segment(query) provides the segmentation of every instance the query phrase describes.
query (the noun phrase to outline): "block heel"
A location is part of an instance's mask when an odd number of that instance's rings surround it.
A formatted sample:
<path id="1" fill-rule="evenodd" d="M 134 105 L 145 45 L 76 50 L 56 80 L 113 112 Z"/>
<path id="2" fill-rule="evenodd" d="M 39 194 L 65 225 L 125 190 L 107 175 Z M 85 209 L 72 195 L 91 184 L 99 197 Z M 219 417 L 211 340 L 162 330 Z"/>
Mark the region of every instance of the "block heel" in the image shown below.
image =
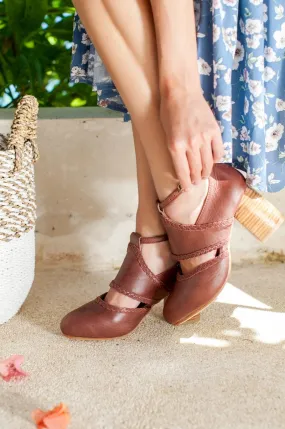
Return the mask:
<path id="1" fill-rule="evenodd" d="M 261 242 L 265 242 L 270 236 L 273 233 L 277 230 L 284 221 L 284 217 L 278 209 L 277 209 L 259 193 L 247 187 L 237 210 L 235 217 L 239 222 Z"/>

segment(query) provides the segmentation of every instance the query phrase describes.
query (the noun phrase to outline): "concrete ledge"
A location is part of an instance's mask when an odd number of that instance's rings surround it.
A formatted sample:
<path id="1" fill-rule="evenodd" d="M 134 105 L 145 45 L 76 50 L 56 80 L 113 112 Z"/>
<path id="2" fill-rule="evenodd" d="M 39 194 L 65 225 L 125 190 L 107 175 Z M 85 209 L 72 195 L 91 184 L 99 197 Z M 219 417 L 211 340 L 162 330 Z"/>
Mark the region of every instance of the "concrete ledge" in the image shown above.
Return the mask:
<path id="1" fill-rule="evenodd" d="M 84 107 L 78 108 L 66 107 L 61 108 L 39 108 L 39 119 L 74 119 L 101 118 L 121 118 L 123 115 L 119 112 L 114 111 L 109 109 L 98 107 Z M 0 120 L 12 120 L 14 116 L 15 109 L 0 109 Z"/>
<path id="2" fill-rule="evenodd" d="M 105 109 L 91 108 L 92 118 L 87 115 L 87 109 L 71 109 L 74 117 L 68 119 L 67 114 L 71 114 L 70 109 L 61 109 L 60 116 L 55 109 L 41 109 L 39 124 L 39 142 L 41 159 L 36 168 L 36 175 L 38 200 L 37 247 L 37 257 L 40 262 L 72 261 L 74 267 L 83 267 L 87 270 L 110 269 L 118 267 L 123 259 L 130 232 L 134 229 L 137 198 L 135 160 L 130 123 L 124 123 L 121 115 L 110 113 Z M 232 255 L 234 263 L 249 261 L 276 259 L 285 262 L 285 225 L 264 245 L 260 244 L 245 230 L 239 225 L 235 225 L 232 241 Z M 285 212 L 285 191 L 275 194 L 268 194 L 268 199 Z M 0 124 L 0 132 L 5 133 L 9 131 L 11 119 L 1 119 Z M 85 118 L 77 117 L 81 110 L 85 110 Z"/>

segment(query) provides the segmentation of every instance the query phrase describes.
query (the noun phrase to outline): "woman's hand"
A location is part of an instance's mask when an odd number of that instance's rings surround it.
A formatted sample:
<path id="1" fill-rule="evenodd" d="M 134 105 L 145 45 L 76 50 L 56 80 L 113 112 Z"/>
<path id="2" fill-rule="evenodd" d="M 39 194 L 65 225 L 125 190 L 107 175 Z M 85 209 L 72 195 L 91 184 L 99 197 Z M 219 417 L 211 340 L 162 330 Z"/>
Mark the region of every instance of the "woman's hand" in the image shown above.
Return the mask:
<path id="1" fill-rule="evenodd" d="M 199 183 L 202 177 L 209 177 L 214 163 L 220 160 L 224 153 L 220 129 L 210 108 L 204 98 L 201 89 L 197 58 L 196 26 L 194 12 L 194 0 L 180 0 L 176 3 L 172 0 L 150 0 L 153 13 L 157 41 L 159 70 L 159 84 L 161 99 L 161 118 L 166 134 L 168 145 L 179 181 L 183 188 L 187 188 L 193 183 Z"/>
<path id="2" fill-rule="evenodd" d="M 173 161 L 177 176 L 182 187 L 186 188 L 190 187 L 191 183 L 198 184 L 202 179 L 210 176 L 213 167 L 213 163 L 218 162 L 223 156 L 224 152 L 223 143 L 219 126 L 209 106 L 203 96 L 201 91 L 187 93 L 186 88 L 181 88 L 169 94 L 162 94 L 161 99 L 161 118 L 164 129 L 166 133 L 167 142 Z"/>

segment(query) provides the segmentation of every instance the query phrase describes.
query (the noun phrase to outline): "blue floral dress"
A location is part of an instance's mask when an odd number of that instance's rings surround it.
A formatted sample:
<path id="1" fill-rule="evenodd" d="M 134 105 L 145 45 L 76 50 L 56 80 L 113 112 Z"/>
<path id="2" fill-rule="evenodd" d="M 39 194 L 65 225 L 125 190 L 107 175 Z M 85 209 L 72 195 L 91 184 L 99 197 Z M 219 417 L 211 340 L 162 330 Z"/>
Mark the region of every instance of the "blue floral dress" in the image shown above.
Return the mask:
<path id="1" fill-rule="evenodd" d="M 226 154 L 223 161 L 231 164 L 235 167 L 246 172 L 247 181 L 250 186 L 261 191 L 276 192 L 285 187 L 285 11 L 284 0 L 195 0 L 195 11 L 197 30 L 198 64 L 204 96 L 210 105 L 220 126 L 223 138 Z M 123 102 L 77 14 L 74 21 L 74 36 L 71 72 L 71 81 L 89 83 L 98 93 L 98 105 L 123 112 L 125 120 L 131 119 Z"/>

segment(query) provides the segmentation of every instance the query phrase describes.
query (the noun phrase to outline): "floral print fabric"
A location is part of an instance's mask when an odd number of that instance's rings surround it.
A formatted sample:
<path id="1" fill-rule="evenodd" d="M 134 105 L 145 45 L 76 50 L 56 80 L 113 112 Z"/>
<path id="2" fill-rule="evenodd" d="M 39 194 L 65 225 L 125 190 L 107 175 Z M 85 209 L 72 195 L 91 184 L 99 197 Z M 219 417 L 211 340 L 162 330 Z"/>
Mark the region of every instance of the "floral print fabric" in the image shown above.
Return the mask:
<path id="1" fill-rule="evenodd" d="M 285 187 L 285 11 L 284 0 L 195 0 L 195 11 L 197 28 L 198 64 L 204 96 L 210 105 L 221 128 L 226 154 L 223 162 L 230 163 L 235 167 L 246 172 L 247 181 L 250 186 L 261 191 L 276 192 Z M 127 110 L 121 98 L 77 15 L 74 22 L 74 38 L 71 74 L 71 82 L 89 82 L 98 93 L 98 105 L 124 112 L 125 120 L 130 119 Z"/>

